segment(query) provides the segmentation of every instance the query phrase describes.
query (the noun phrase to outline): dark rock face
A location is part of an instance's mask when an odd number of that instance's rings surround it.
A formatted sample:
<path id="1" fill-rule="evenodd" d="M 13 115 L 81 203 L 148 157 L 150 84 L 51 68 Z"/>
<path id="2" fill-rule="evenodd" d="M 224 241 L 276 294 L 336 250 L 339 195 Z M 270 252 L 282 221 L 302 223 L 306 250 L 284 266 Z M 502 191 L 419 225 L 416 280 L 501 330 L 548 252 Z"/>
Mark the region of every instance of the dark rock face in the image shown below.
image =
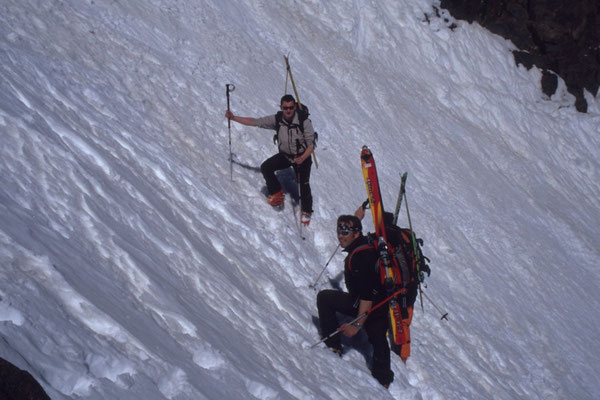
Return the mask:
<path id="1" fill-rule="evenodd" d="M 555 93 L 557 86 L 557 74 L 565 81 L 568 91 L 576 97 L 576 110 L 583 112 L 587 112 L 587 103 L 583 94 L 584 89 L 588 90 L 593 96 L 597 95 L 600 83 L 600 0 L 594 0 L 445 0 L 441 0 L 441 7 L 447 9 L 455 18 L 465 20 L 471 23 L 475 21 L 492 32 L 512 41 L 520 50 L 514 52 L 515 61 L 529 68 L 534 65 L 543 70 L 542 89 L 549 96 Z"/>
<path id="2" fill-rule="evenodd" d="M 39 384 L 27 371 L 21 370 L 12 364 L 1 358 L 0 359 L 0 399 L 5 400 L 51 400 Z"/>

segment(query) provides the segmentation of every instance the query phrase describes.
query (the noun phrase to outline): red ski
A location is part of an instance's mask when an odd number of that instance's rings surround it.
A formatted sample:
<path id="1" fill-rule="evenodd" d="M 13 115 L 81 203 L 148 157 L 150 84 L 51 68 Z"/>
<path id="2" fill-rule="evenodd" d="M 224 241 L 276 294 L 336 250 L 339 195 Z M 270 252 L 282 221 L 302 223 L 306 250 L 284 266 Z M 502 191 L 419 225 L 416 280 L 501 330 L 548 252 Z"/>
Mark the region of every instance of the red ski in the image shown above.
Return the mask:
<path id="1" fill-rule="evenodd" d="M 367 146 L 363 146 L 361 153 L 361 160 L 362 170 L 376 234 L 377 238 L 375 245 L 380 255 L 379 262 L 379 266 L 381 281 L 385 288 L 388 295 L 393 293 L 402 287 L 400 268 L 396 257 L 394 257 L 394 250 L 387 240 L 383 215 L 384 211 L 375 162 L 372 154 L 370 150 Z M 394 296 L 389 303 L 390 333 L 389 337 L 393 345 L 403 345 L 407 340 L 402 325 L 401 305 Z"/>

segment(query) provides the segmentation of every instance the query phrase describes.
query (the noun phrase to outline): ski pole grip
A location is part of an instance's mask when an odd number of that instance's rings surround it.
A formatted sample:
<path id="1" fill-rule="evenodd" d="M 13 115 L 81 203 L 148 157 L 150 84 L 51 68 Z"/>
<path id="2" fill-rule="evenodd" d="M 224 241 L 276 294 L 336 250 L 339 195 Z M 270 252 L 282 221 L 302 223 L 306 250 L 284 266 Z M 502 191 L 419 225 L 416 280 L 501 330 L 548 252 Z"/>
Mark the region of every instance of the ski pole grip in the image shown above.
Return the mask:
<path id="1" fill-rule="evenodd" d="M 323 342 L 340 333 L 341 332 L 338 327 L 338 329 L 327 336 L 323 338 L 309 347 L 309 348 L 313 348 L 317 346 L 319 344 Z M 373 308 L 369 310 L 358 316 L 354 319 L 351 321 L 347 323 L 351 325 L 353 324 L 364 317 L 366 317 Z"/>
<path id="2" fill-rule="evenodd" d="M 226 84 L 226 89 L 227 105 L 227 109 L 230 110 L 230 92 L 232 92 L 235 90 L 235 86 L 232 84 Z"/>
<path id="3" fill-rule="evenodd" d="M 232 84 L 226 84 L 226 89 L 227 105 L 227 109 L 230 113 L 230 92 L 232 92 L 235 90 L 235 86 Z M 231 125 L 231 118 L 228 118 L 228 129 L 230 129 Z"/>

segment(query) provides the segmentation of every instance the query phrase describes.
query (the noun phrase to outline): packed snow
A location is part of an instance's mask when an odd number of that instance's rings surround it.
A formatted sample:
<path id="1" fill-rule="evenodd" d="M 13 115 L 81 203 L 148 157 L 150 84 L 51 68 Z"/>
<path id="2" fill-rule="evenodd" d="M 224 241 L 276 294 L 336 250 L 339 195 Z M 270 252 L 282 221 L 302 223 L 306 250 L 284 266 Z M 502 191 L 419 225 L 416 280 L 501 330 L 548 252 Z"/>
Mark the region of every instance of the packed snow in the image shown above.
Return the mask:
<path id="1" fill-rule="evenodd" d="M 600 101 L 588 93 L 589 113 L 577 113 L 563 82 L 552 99 L 540 92 L 541 71 L 514 65 L 511 43 L 476 26 L 455 20 L 438 8 L 438 0 L 312 1 L 299 2 L 180 0 L 113 1 L 105 0 L 4 0 L 0 6 L 0 356 L 32 374 L 53 399 L 600 399 L 600 291 L 600 218 Z M 353 213 L 366 197 L 359 157 L 362 145 L 369 145 L 376 159 L 386 208 L 394 208 L 401 172 L 408 171 L 407 200 L 415 232 L 425 239 L 424 252 L 431 260 L 432 276 L 426 280 L 422 307 L 417 303 L 412 326 L 413 352 L 406 366 L 392 354 L 393 383 L 388 391 L 371 378 L 363 346 L 352 346 L 342 359 L 314 343 L 320 338 L 314 322 L 316 291 L 310 287 L 336 248 L 335 221 L 339 214 Z M 315 211 L 306 239 L 301 241 L 291 205 L 279 212 L 264 204 L 262 176 L 254 168 L 276 151 L 271 132 L 226 122 L 225 84 L 235 84 L 230 107 L 239 116 L 264 116 L 275 112 L 286 89 L 284 55 L 289 55 L 301 102 L 308 104 L 319 141 L 311 178 Z M 344 254 L 337 251 L 316 289 L 339 285 Z M 230 178 L 229 133 L 235 162 Z M 408 225 L 404 204 L 399 222 Z"/>

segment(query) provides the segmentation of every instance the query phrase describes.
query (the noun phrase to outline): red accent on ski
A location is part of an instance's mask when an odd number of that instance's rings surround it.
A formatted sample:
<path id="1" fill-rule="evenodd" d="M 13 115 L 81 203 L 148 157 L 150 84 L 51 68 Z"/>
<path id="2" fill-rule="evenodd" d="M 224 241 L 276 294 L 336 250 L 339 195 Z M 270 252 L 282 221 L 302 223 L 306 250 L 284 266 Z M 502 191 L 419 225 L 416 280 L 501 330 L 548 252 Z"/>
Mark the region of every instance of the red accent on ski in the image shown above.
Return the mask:
<path id="1" fill-rule="evenodd" d="M 387 243 L 383 218 L 383 205 L 378 180 L 376 166 L 371 152 L 367 146 L 363 146 L 361 153 L 361 161 L 363 173 L 371 211 L 377 237 L 383 236 Z"/>
<path id="2" fill-rule="evenodd" d="M 394 248 L 388 244 L 383 215 L 384 211 L 375 162 L 372 154 L 367 146 L 363 146 L 361 153 L 361 164 L 371 211 L 377 238 L 383 238 L 388 250 L 388 263 L 386 267 L 385 260 L 380 259 L 380 276 L 382 284 L 390 284 L 394 285 L 400 283 L 401 274 L 397 259 L 393 257 L 394 253 Z M 401 305 L 393 299 L 389 304 L 390 332 L 393 343 L 397 345 L 405 344 L 406 338 L 402 326 Z M 375 243 L 376 248 L 379 250 L 379 243 Z"/>

